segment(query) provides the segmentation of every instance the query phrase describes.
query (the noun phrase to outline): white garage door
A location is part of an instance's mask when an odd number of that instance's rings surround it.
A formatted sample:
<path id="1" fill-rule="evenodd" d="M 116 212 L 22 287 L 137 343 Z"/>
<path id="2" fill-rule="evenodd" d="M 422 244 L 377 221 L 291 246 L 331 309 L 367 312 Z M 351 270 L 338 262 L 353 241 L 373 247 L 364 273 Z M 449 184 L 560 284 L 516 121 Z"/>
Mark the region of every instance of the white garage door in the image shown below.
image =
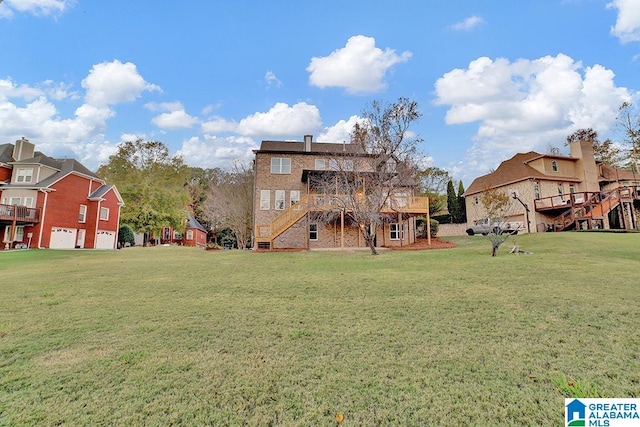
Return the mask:
<path id="1" fill-rule="evenodd" d="M 114 249 L 116 236 L 115 232 L 111 231 L 98 230 L 96 240 L 95 249 Z"/>
<path id="2" fill-rule="evenodd" d="M 75 248 L 76 238 L 76 229 L 63 228 L 59 227 L 52 227 L 49 248 L 54 249 L 71 249 Z"/>

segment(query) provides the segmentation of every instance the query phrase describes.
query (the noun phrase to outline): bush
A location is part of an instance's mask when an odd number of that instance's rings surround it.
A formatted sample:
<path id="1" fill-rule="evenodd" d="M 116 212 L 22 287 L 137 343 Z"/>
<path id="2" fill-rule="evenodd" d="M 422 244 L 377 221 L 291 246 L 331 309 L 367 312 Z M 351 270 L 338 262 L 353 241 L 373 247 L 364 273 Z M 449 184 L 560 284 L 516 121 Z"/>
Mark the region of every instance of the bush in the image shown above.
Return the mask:
<path id="1" fill-rule="evenodd" d="M 124 247 L 128 242 L 130 246 L 135 245 L 135 236 L 133 230 L 127 224 L 123 224 L 119 229 L 118 234 L 118 241 L 119 247 Z"/>
<path id="2" fill-rule="evenodd" d="M 430 219 L 430 229 L 431 237 L 436 237 L 439 229 L 439 223 L 438 221 L 434 219 Z"/>

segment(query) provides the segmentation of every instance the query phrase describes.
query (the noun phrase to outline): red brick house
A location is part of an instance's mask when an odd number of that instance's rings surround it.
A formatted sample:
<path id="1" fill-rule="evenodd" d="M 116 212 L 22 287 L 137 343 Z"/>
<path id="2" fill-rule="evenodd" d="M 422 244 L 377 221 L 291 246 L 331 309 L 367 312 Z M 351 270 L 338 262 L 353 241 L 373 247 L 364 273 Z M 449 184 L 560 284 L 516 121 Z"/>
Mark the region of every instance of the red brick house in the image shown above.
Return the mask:
<path id="1" fill-rule="evenodd" d="M 191 215 L 187 215 L 184 234 L 170 227 L 163 227 L 160 240 L 160 244 L 177 244 L 187 246 L 202 248 L 206 248 L 207 238 L 207 230 Z"/>
<path id="2" fill-rule="evenodd" d="M 0 144 L 0 240 L 4 248 L 41 248 L 64 249 L 79 248 L 116 249 L 121 206 L 123 202 L 115 186 L 107 183 L 74 159 L 54 159 L 36 151 L 34 144 L 23 138 L 12 144 Z"/>

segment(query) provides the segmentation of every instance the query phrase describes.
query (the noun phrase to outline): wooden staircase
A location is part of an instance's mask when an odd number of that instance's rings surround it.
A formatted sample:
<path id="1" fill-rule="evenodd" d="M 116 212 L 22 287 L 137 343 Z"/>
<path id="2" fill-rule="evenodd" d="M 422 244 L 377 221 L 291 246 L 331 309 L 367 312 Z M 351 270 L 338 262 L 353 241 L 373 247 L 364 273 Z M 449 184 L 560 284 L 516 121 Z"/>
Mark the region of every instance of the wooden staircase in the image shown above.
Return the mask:
<path id="1" fill-rule="evenodd" d="M 586 221 L 589 229 L 593 229 L 594 220 L 601 220 L 620 204 L 628 195 L 624 191 L 629 189 L 616 189 L 608 192 L 592 193 L 585 202 L 572 204 L 566 211 L 554 218 L 552 222 L 554 231 L 562 231 L 578 229 L 580 222 Z"/>

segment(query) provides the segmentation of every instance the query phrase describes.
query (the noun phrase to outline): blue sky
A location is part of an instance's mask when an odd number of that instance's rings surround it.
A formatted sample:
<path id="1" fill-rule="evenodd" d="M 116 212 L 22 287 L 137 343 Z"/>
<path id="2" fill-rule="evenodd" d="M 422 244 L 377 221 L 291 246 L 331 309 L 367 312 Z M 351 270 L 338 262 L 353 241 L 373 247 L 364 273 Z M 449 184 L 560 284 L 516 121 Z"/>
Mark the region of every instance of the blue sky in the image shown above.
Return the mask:
<path id="1" fill-rule="evenodd" d="M 534 150 L 545 152 L 549 143 L 562 149 L 566 136 L 577 128 L 592 127 L 603 137 L 617 138 L 614 125 L 618 106 L 624 101 L 637 102 L 640 86 L 640 0 L 485 0 L 249 1 L 187 0 L 183 2 L 58 0 L 3 0 L 0 9 L 0 144 L 26 137 L 47 155 L 75 157 L 93 170 L 106 161 L 119 142 L 139 138 L 161 141 L 193 167 L 228 167 L 236 160 L 248 160 L 263 139 L 300 140 L 306 133 L 323 142 L 348 141 L 350 129 L 368 103 L 375 99 L 390 102 L 404 96 L 417 101 L 424 116 L 412 129 L 424 140 L 421 150 L 433 165 L 447 170 L 467 184 L 516 152 Z"/>

